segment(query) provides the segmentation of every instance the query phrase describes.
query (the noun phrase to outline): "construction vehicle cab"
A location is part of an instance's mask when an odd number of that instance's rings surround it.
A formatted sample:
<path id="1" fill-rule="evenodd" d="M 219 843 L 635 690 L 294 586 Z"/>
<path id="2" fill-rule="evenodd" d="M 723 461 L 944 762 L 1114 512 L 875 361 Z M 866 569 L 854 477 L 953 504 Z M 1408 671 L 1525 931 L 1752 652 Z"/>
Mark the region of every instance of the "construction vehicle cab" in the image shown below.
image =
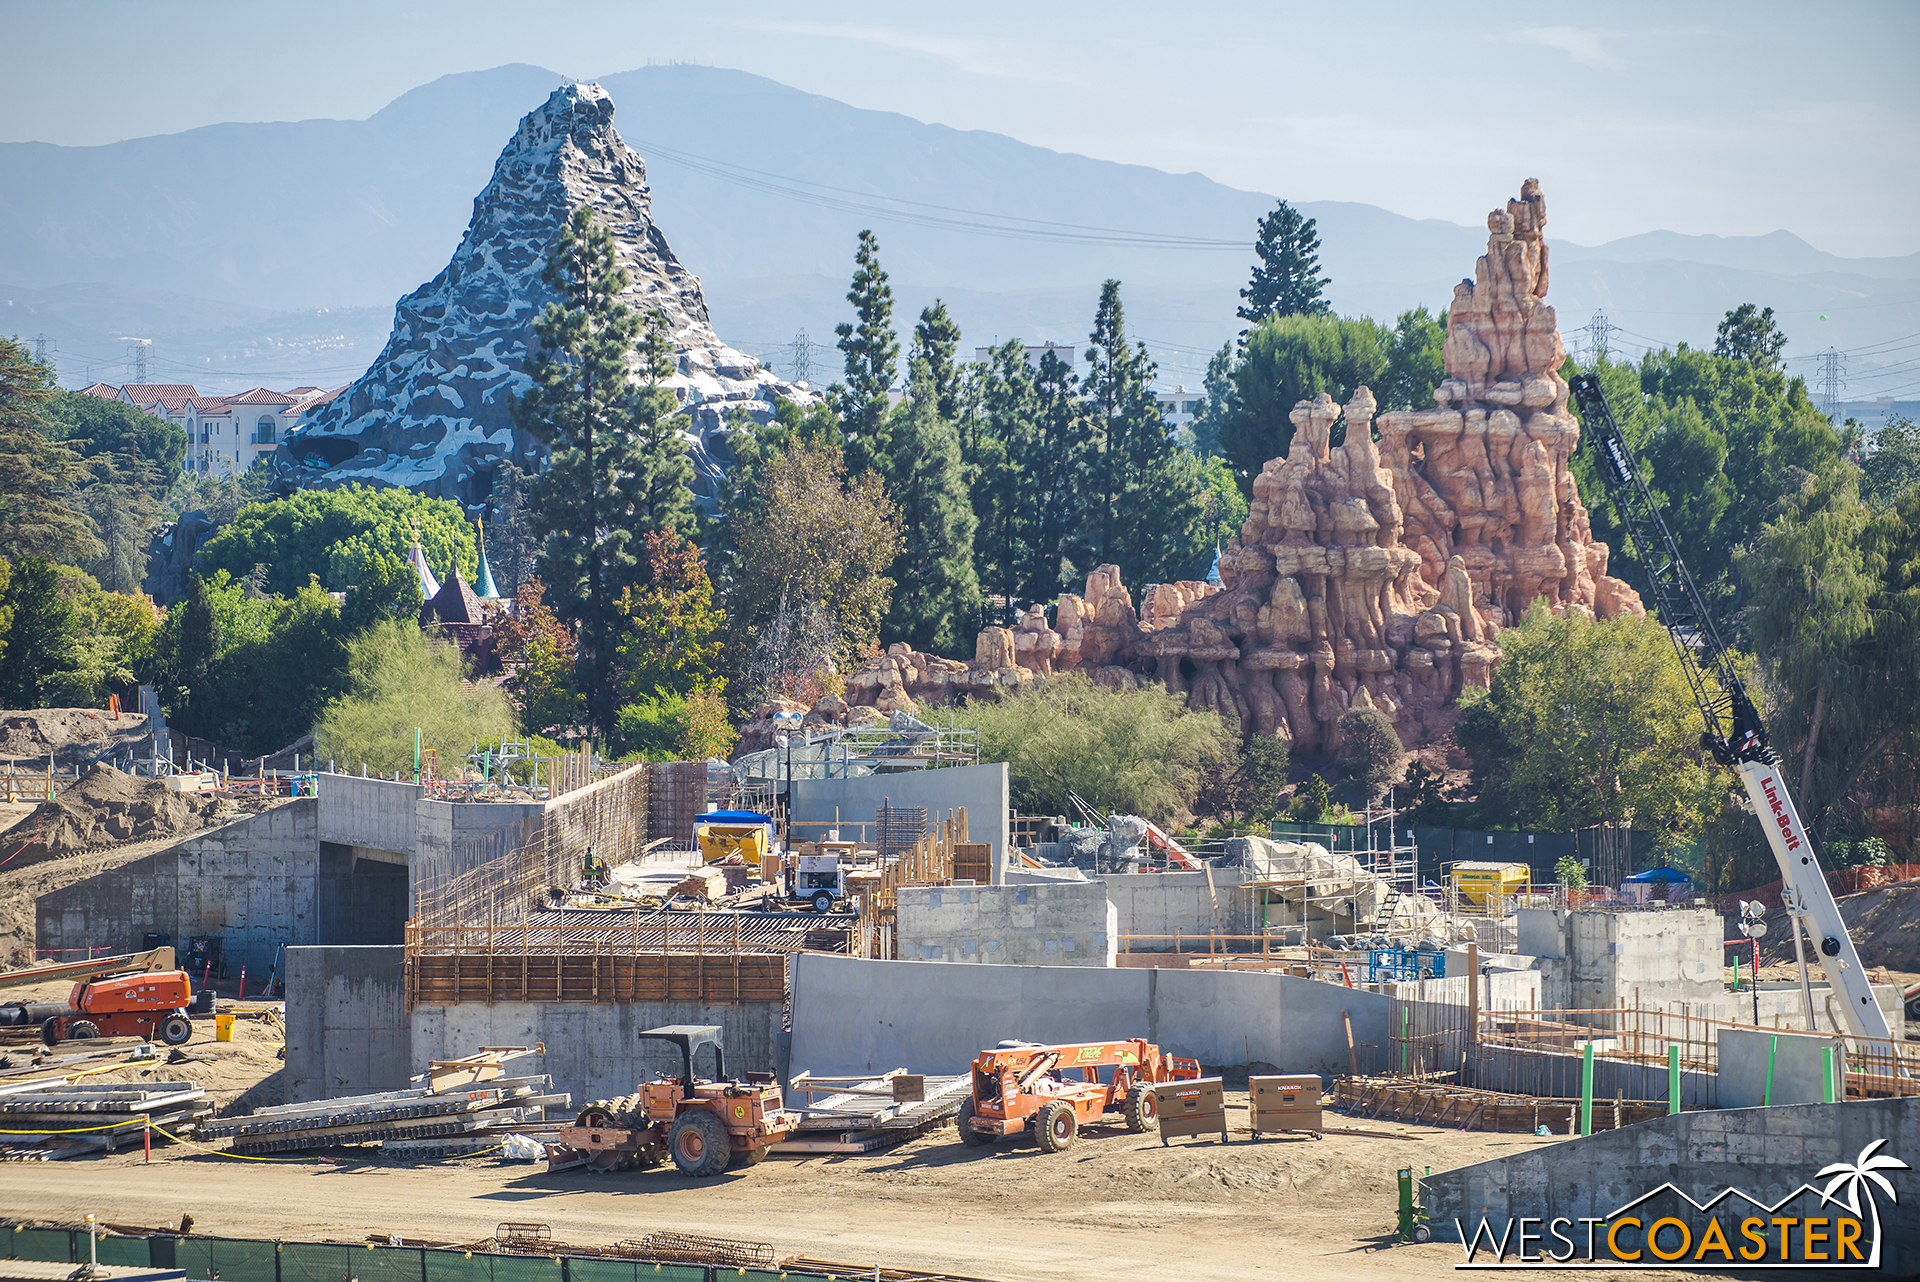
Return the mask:
<path id="1" fill-rule="evenodd" d="M 1101 1043 L 1049 1045 L 1010 1042 L 980 1053 L 973 1065 L 973 1092 L 961 1107 L 957 1123 L 963 1144 L 982 1145 L 1032 1129 L 1042 1150 L 1055 1153 L 1070 1147 L 1081 1126 L 1099 1123 L 1106 1113 L 1120 1111 L 1129 1130 L 1146 1131 L 1158 1118 L 1154 1084 L 1200 1077 L 1199 1062 L 1170 1056 L 1142 1038 Z"/>
<path id="2" fill-rule="evenodd" d="M 639 1084 L 634 1094 L 591 1104 L 547 1146 L 550 1171 L 585 1164 L 599 1171 L 656 1166 L 669 1157 L 682 1173 L 695 1176 L 715 1176 L 730 1167 L 755 1165 L 792 1130 L 798 1119 L 784 1109 L 780 1090 L 769 1073 L 748 1073 L 744 1082 L 726 1079 L 719 1026 L 673 1025 L 642 1031 L 639 1039 L 665 1041 L 680 1049 L 682 1072 L 677 1078 L 663 1073 L 653 1081 Z M 696 1075 L 696 1059 L 703 1046 L 712 1048 L 715 1078 L 707 1080 Z"/>

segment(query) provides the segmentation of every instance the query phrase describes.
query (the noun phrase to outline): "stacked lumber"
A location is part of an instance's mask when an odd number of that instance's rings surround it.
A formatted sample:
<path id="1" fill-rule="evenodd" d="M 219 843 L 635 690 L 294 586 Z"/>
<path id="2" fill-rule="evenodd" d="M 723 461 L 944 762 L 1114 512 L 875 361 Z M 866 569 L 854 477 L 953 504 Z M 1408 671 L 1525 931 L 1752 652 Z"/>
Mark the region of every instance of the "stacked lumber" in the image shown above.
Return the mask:
<path id="1" fill-rule="evenodd" d="M 110 1083 L 75 1083 L 60 1079 L 0 1087 L 0 1129 L 11 1133 L 0 1136 L 0 1161 L 55 1160 L 92 1152 L 111 1151 L 125 1143 L 142 1143 L 149 1120 L 175 1135 L 189 1134 L 212 1110 L 200 1085 L 185 1081 L 159 1081 L 134 1084 Z"/>
<path id="2" fill-rule="evenodd" d="M 217 1119 L 201 1127 L 202 1136 L 230 1139 L 232 1152 L 250 1154 L 303 1151 L 347 1145 L 380 1144 L 384 1150 L 411 1156 L 443 1155 L 489 1148 L 510 1131 L 542 1121 L 545 1106 L 569 1107 L 570 1095 L 550 1093 L 551 1078 L 539 1076 L 495 1079 L 478 1085 L 428 1085 L 397 1091 L 345 1097 L 261 1109 L 247 1116 Z"/>
<path id="3" fill-rule="evenodd" d="M 949 1121 L 972 1093 L 972 1073 L 940 1078 L 909 1074 L 902 1067 L 876 1077 L 825 1077 L 804 1072 L 795 1077 L 787 1089 L 788 1108 L 801 1116 L 793 1134 L 770 1150 L 775 1154 L 864 1153 L 903 1142 Z M 804 1094 L 805 1104 L 791 1102 Z"/>

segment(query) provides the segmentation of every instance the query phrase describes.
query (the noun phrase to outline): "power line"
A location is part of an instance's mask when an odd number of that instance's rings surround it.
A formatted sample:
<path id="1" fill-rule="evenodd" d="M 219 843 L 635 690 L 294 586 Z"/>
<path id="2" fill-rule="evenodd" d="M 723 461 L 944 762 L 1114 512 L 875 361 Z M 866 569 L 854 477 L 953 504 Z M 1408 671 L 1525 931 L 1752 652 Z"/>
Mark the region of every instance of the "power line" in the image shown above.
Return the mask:
<path id="1" fill-rule="evenodd" d="M 813 346 L 805 329 L 801 328 L 796 333 L 792 341 L 791 348 L 794 371 L 793 380 L 796 384 L 811 385 L 811 352 Z"/>
<path id="2" fill-rule="evenodd" d="M 1596 310 L 1588 328 L 1592 348 L 1591 359 L 1591 367 L 1596 368 L 1608 360 L 1610 328 L 1609 322 L 1603 310 Z"/>
<path id="3" fill-rule="evenodd" d="M 1840 400 L 1840 393 L 1844 383 L 1845 355 L 1831 346 L 1822 356 L 1819 376 L 1822 389 L 1823 403 L 1823 412 L 1831 419 L 1837 411 Z"/>
<path id="4" fill-rule="evenodd" d="M 122 341 L 128 344 L 127 354 L 129 366 L 133 372 L 132 382 L 136 384 L 145 384 L 149 382 L 148 367 L 148 356 L 153 340 L 133 337 L 123 337 Z"/>

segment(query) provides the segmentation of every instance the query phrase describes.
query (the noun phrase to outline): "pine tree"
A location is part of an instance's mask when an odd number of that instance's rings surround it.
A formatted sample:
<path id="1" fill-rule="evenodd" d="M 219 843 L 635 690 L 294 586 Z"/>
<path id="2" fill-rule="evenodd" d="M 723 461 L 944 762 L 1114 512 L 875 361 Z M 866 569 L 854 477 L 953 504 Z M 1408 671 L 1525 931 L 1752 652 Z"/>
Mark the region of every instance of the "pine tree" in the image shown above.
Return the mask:
<path id="1" fill-rule="evenodd" d="M 954 657 L 968 647 L 979 617 L 980 588 L 973 559 L 976 518 L 971 506 L 956 426 L 939 412 L 939 395 L 929 363 L 916 354 L 910 365 L 911 397 L 890 415 L 886 437 L 887 451 L 880 463 L 881 474 L 901 516 L 902 547 L 889 572 L 896 584 L 882 634 L 889 640 L 905 640 L 917 649 Z"/>
<path id="2" fill-rule="evenodd" d="M 877 239 L 869 229 L 861 231 L 856 252 L 855 271 L 847 297 L 859 319 L 858 325 L 843 323 L 837 326 L 838 346 L 845 358 L 846 385 L 832 389 L 848 443 L 848 462 L 856 472 L 869 466 L 879 448 L 876 438 L 884 428 L 889 408 L 888 394 L 895 380 L 900 347 L 891 323 L 892 293 L 886 272 L 880 266 Z"/>
<path id="3" fill-rule="evenodd" d="M 1305 219 L 1284 200 L 1259 222 L 1255 251 L 1257 258 L 1248 287 L 1239 292 L 1244 302 L 1237 310 L 1238 318 L 1257 324 L 1273 316 L 1330 315 L 1332 305 L 1321 295 L 1331 280 L 1319 275 L 1318 253 L 1320 246 L 1315 220 Z"/>
<path id="4" fill-rule="evenodd" d="M 1084 385 L 1098 458 L 1100 556 L 1121 568 L 1123 582 L 1142 585 L 1160 581 L 1195 559 L 1204 541 L 1202 526 L 1206 505 L 1196 457 L 1172 440 L 1151 385 L 1156 369 L 1144 345 L 1127 342 L 1118 280 L 1105 281 L 1087 356 L 1091 368 Z"/>
<path id="5" fill-rule="evenodd" d="M 939 416 L 952 423 L 959 422 L 962 367 L 956 357 L 961 331 L 949 315 L 941 300 L 937 299 L 923 311 L 914 329 L 912 356 L 925 362 L 936 398 Z"/>
<path id="6" fill-rule="evenodd" d="M 1778 370 L 1781 365 L 1781 354 L 1788 339 L 1775 325 L 1773 308 L 1758 309 L 1753 303 L 1744 303 L 1726 313 L 1716 330 L 1716 341 L 1711 353 L 1715 356 L 1748 361 L 1761 370 Z"/>
<path id="7" fill-rule="evenodd" d="M 48 440 L 44 414 L 54 394 L 53 373 L 15 340 L 0 337 L 0 556 L 38 555 L 65 562 L 77 562 L 97 554 L 98 548 L 85 517 L 75 510 L 71 495 L 84 476 L 77 456 L 69 446 Z"/>
<path id="8" fill-rule="evenodd" d="M 665 529 L 687 532 L 695 525 L 684 445 L 667 422 L 676 401 L 659 383 L 670 370 L 667 347 L 654 317 L 643 340 L 643 319 L 619 300 L 629 278 L 617 264 L 614 239 L 583 204 L 553 246 L 543 279 L 566 303 L 552 302 L 534 326 L 541 346 L 529 362 L 533 385 L 514 405 L 515 422 L 551 448 L 549 466 L 531 485 L 530 526 L 544 546 L 538 567 L 557 615 L 580 624 L 581 681 L 590 725 L 604 733 L 614 722 L 610 667 L 617 624 L 611 602 L 645 577 L 640 541 L 647 532 Z M 646 381 L 636 381 L 628 364 L 638 338 Z"/>

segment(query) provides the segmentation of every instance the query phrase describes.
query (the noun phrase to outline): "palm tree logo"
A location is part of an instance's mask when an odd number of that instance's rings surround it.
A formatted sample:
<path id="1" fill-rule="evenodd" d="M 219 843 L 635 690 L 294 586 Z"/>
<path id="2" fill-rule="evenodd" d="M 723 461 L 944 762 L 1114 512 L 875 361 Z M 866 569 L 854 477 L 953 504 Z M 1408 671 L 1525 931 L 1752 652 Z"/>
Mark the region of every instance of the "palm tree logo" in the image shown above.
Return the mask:
<path id="1" fill-rule="evenodd" d="M 1822 1203 L 1843 1203 L 1856 1218 L 1862 1214 L 1860 1203 L 1863 1189 L 1873 1225 L 1874 1257 L 1879 1258 L 1880 1226 L 1877 1203 L 1873 1191 L 1874 1185 L 1885 1193 L 1891 1203 L 1897 1204 L 1897 1194 L 1891 1182 L 1879 1172 L 1890 1170 L 1906 1171 L 1912 1168 L 1904 1161 L 1876 1152 L 1889 1142 L 1882 1137 L 1863 1149 L 1855 1163 L 1834 1163 L 1820 1170 L 1815 1178 L 1833 1177 L 1821 1194 Z M 1837 1195 L 1844 1188 L 1844 1197 Z"/>

